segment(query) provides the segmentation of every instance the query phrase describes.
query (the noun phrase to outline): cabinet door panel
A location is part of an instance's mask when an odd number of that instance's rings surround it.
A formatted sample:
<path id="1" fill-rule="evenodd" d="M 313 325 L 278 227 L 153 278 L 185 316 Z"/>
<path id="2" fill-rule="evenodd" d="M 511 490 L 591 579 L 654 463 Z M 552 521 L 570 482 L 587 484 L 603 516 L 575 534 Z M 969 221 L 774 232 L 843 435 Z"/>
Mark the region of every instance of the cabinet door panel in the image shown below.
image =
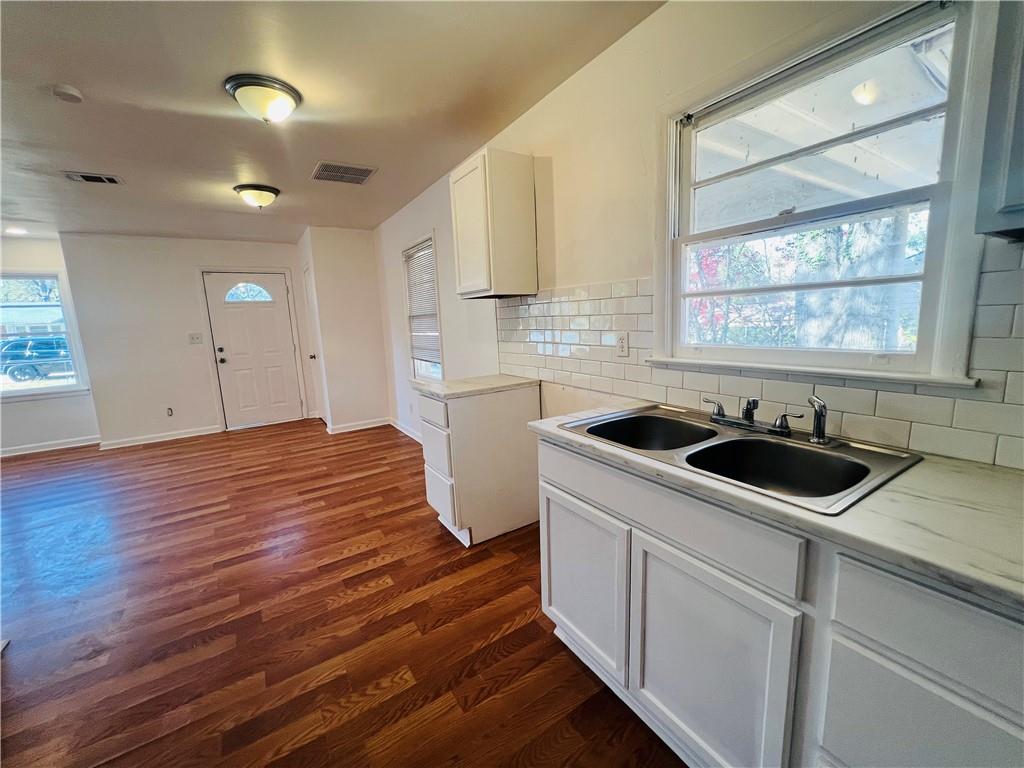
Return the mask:
<path id="1" fill-rule="evenodd" d="M 552 487 L 541 483 L 541 500 L 542 606 L 546 614 L 616 680 L 625 685 L 626 669 L 629 561 L 629 527 L 592 507 Z"/>
<path id="2" fill-rule="evenodd" d="M 456 289 L 458 293 L 464 293 L 491 289 L 491 281 L 488 196 L 486 158 L 481 155 L 453 172 L 450 182 L 456 264 Z"/>
<path id="3" fill-rule="evenodd" d="M 799 612 L 647 535 L 633 531 L 631 562 L 630 688 L 643 705 L 678 738 L 711 765 L 780 765 L 785 758 Z"/>

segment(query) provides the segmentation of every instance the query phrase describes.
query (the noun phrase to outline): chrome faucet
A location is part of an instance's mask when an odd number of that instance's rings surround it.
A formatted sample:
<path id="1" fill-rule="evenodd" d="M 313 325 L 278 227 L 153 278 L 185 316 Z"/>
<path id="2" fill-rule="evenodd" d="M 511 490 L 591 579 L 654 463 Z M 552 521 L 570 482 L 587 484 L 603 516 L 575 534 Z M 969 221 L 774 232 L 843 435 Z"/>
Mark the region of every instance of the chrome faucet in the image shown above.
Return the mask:
<path id="1" fill-rule="evenodd" d="M 727 416 L 721 402 L 711 398 L 703 397 L 703 402 L 713 406 L 710 418 L 711 423 L 720 424 L 750 431 L 790 438 L 792 431 L 787 417 L 802 418 L 802 414 L 782 413 L 771 424 L 755 420 L 754 416 L 760 401 L 756 398 L 748 398 L 739 417 Z"/>
<path id="2" fill-rule="evenodd" d="M 816 395 L 813 395 L 808 398 L 808 402 L 814 409 L 812 431 L 809 442 L 822 445 L 830 443 L 830 438 L 826 435 L 827 407 L 825 401 Z"/>

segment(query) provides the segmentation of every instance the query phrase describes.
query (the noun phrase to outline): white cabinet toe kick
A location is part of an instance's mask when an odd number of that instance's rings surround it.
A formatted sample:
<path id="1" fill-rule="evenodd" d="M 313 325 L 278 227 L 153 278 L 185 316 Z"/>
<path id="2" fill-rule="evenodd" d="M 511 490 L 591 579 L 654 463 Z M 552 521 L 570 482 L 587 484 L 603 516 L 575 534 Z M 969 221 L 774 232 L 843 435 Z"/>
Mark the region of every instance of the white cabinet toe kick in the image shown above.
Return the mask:
<path id="1" fill-rule="evenodd" d="M 556 634 L 592 669 L 690 766 L 1018 766 L 1024 764 L 1024 626 L 973 603 L 969 596 L 803 534 L 761 522 L 542 440 L 539 445 L 542 590 L 542 609 L 556 623 Z"/>

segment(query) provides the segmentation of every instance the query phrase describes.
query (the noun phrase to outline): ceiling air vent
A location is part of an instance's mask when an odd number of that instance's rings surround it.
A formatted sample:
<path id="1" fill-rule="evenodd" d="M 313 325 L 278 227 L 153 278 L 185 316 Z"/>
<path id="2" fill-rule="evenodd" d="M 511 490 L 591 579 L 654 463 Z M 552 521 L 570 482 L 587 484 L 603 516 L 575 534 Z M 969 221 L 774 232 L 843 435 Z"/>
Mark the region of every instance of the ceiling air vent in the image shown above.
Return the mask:
<path id="1" fill-rule="evenodd" d="M 320 161 L 313 172 L 312 178 L 316 180 L 358 184 L 363 184 L 376 172 L 377 168 L 359 166 L 343 163 Z"/>
<path id="2" fill-rule="evenodd" d="M 63 171 L 66 178 L 72 181 L 80 182 L 115 185 L 124 183 L 121 178 L 113 175 L 87 172 Z"/>

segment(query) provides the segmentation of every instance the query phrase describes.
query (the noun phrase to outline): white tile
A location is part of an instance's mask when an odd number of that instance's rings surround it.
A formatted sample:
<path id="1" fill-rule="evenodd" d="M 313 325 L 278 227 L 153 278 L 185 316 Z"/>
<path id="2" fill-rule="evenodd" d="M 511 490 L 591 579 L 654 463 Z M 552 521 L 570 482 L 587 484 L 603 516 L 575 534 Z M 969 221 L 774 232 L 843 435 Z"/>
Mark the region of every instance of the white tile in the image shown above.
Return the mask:
<path id="1" fill-rule="evenodd" d="M 953 421 L 953 426 L 962 428 L 1015 436 L 1024 436 L 1024 406 L 1006 403 L 993 403 L 977 401 L 957 400 Z"/>
<path id="2" fill-rule="evenodd" d="M 542 381 L 553 381 L 555 372 L 550 369 L 546 368 L 538 369 L 538 378 Z"/>
<path id="3" fill-rule="evenodd" d="M 666 387 L 651 384 L 641 383 L 637 383 L 637 396 L 643 399 L 661 403 L 666 402 L 667 396 L 666 391 Z"/>
<path id="4" fill-rule="evenodd" d="M 590 326 L 590 317 L 582 316 L 571 317 L 570 324 L 570 328 L 577 330 L 587 330 Z"/>
<path id="5" fill-rule="evenodd" d="M 611 330 L 612 326 L 612 320 L 613 316 L 607 315 L 592 315 L 590 318 L 590 329 L 602 331 L 606 330 Z"/>
<path id="6" fill-rule="evenodd" d="M 647 331 L 654 331 L 654 318 L 653 314 L 644 314 L 642 315 L 638 315 L 638 330 Z"/>
<path id="7" fill-rule="evenodd" d="M 683 378 L 683 386 L 688 389 L 699 390 L 697 391 L 717 393 L 719 389 L 719 376 L 715 374 L 685 371 Z"/>
<path id="8" fill-rule="evenodd" d="M 615 380 L 599 376 L 591 376 L 591 389 L 603 392 L 612 393 L 614 392 L 614 384 Z"/>
<path id="9" fill-rule="evenodd" d="M 1024 270 L 1019 269 L 1014 271 L 1006 271 L 985 273 L 981 275 L 977 304 L 982 305 L 991 305 L 1014 304 L 1021 302 L 1021 298 L 1024 294 Z"/>
<path id="10" fill-rule="evenodd" d="M 995 305 L 991 306 L 979 306 L 976 311 L 973 332 L 973 337 L 1000 338 L 1010 337 L 1013 325 L 1014 306 L 1010 305 Z"/>
<path id="11" fill-rule="evenodd" d="M 826 401 L 828 408 L 844 412 L 849 412 L 870 415 L 875 414 L 875 402 L 877 393 L 873 390 L 825 385 L 815 385 L 815 395 Z"/>
<path id="12" fill-rule="evenodd" d="M 924 385 L 917 385 L 917 393 L 919 394 L 960 399 L 985 400 L 997 402 L 1003 401 L 1006 387 L 1007 371 L 975 370 L 969 370 L 968 375 L 979 379 L 978 385 L 973 388 L 947 387 L 939 387 Z"/>
<path id="13" fill-rule="evenodd" d="M 616 379 L 614 385 L 614 394 L 629 397 L 637 397 L 637 390 L 638 384 L 635 382 Z"/>
<path id="14" fill-rule="evenodd" d="M 806 404 L 808 399 L 813 393 L 813 385 L 807 383 L 771 380 L 765 379 L 762 386 L 763 396 L 766 400 L 797 404 Z"/>
<path id="15" fill-rule="evenodd" d="M 999 238 L 990 237 L 985 240 L 982 272 L 1013 270 L 1021 269 L 1022 253 L 1024 245 L 1003 240 Z"/>
<path id="16" fill-rule="evenodd" d="M 843 415 L 841 433 L 844 437 L 898 447 L 907 447 L 909 441 L 910 421 L 900 421 L 858 414 L 847 413 Z"/>
<path id="17" fill-rule="evenodd" d="M 613 315 L 612 329 L 619 331 L 637 331 L 637 319 L 636 315 Z"/>
<path id="18" fill-rule="evenodd" d="M 613 351 L 611 347 L 603 346 L 590 346 L 590 359 L 605 362 L 612 361 Z"/>
<path id="19" fill-rule="evenodd" d="M 970 362 L 972 368 L 995 370 L 1024 371 L 1024 339 L 1019 338 L 999 339 L 988 339 L 982 338 L 973 340 Z"/>
<path id="20" fill-rule="evenodd" d="M 598 284 L 590 284 L 588 287 L 588 294 L 590 299 L 603 299 L 611 297 L 611 283 L 600 283 Z"/>
<path id="21" fill-rule="evenodd" d="M 572 385 L 572 373 L 564 371 L 554 371 L 554 381 L 559 384 Z"/>
<path id="22" fill-rule="evenodd" d="M 653 300 L 651 296 L 636 296 L 638 297 L 627 298 L 625 303 L 626 313 L 649 314 L 653 312 Z"/>
<path id="23" fill-rule="evenodd" d="M 620 281 L 612 283 L 611 290 L 612 297 L 632 297 L 637 295 L 637 290 L 638 286 L 636 280 L 630 280 L 626 281 Z"/>
<path id="24" fill-rule="evenodd" d="M 1024 469 L 1024 439 L 1006 436 L 998 436 L 998 441 L 995 458 L 995 463 L 998 465 L 1020 469 Z"/>
<path id="25" fill-rule="evenodd" d="M 719 375 L 719 391 L 724 394 L 734 395 L 746 398 L 760 398 L 762 395 L 762 380 L 743 376 L 725 375 Z"/>
<path id="26" fill-rule="evenodd" d="M 563 358 L 551 356 L 546 358 L 546 367 L 557 370 L 563 370 Z"/>
<path id="27" fill-rule="evenodd" d="M 1007 374 L 1005 397 L 1005 403 L 1024 404 L 1024 373 L 1018 372 L 1011 372 Z"/>
<path id="28" fill-rule="evenodd" d="M 611 298 L 601 300 L 600 307 L 600 312 L 603 314 L 625 314 L 625 298 Z"/>
<path id="29" fill-rule="evenodd" d="M 571 385 L 579 388 L 590 389 L 591 378 L 589 375 L 573 373 L 572 376 L 571 381 Z"/>
<path id="30" fill-rule="evenodd" d="M 589 375 L 595 375 L 599 376 L 602 375 L 602 367 L 603 363 L 597 361 L 585 360 L 581 361 L 580 372 Z"/>
<path id="31" fill-rule="evenodd" d="M 677 388 L 682 388 L 683 375 L 681 371 L 661 368 L 653 368 L 650 373 L 650 379 L 651 383 L 659 385 Z"/>
<path id="32" fill-rule="evenodd" d="M 645 296 L 653 295 L 654 289 L 653 278 L 648 277 L 644 278 L 638 278 L 637 285 L 638 295 Z"/>
<path id="33" fill-rule="evenodd" d="M 700 402 L 699 393 L 695 391 L 675 388 L 667 388 L 667 402 L 672 406 L 697 409 Z"/>
<path id="34" fill-rule="evenodd" d="M 562 358 L 562 370 L 572 372 L 580 372 L 581 363 L 580 359 L 576 358 Z"/>
<path id="35" fill-rule="evenodd" d="M 614 362 L 603 362 L 601 365 L 601 375 L 606 377 L 618 379 L 625 378 L 624 368 L 623 364 Z"/>
<path id="36" fill-rule="evenodd" d="M 991 463 L 996 452 L 996 436 L 992 434 L 924 424 L 914 424 L 911 431 L 910 450 L 932 453 L 961 459 Z"/>
<path id="37" fill-rule="evenodd" d="M 877 416 L 944 426 L 948 426 L 952 423 L 954 406 L 955 401 L 949 398 L 935 397 L 913 394 L 882 392 L 879 393 L 875 412 Z"/>
<path id="38" fill-rule="evenodd" d="M 652 383 L 653 370 L 650 366 L 644 365 L 639 365 L 625 364 L 625 378 L 629 380 L 644 383 Z"/>
<path id="39" fill-rule="evenodd" d="M 632 347 L 651 349 L 653 346 L 654 341 L 652 332 L 632 331 L 629 334 L 629 345 Z"/>

